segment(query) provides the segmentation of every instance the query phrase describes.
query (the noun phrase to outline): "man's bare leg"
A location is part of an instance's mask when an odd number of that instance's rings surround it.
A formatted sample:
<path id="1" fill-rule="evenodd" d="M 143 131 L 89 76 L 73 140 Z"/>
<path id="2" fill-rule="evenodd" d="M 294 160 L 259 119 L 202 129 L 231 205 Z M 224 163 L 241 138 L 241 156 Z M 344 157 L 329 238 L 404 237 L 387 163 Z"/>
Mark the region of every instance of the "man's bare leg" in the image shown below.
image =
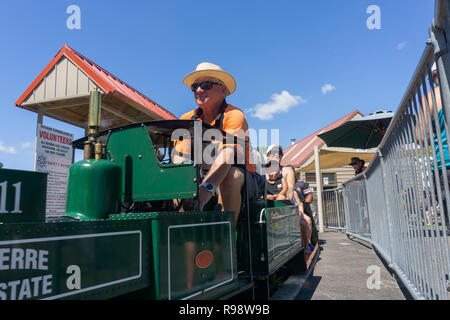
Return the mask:
<path id="1" fill-rule="evenodd" d="M 231 148 L 223 148 L 218 155 L 212 164 L 208 172 L 203 181 L 203 183 L 210 183 L 216 187 L 221 185 L 224 180 L 228 175 L 233 163 L 234 155 L 234 150 Z M 209 192 L 203 188 L 199 188 L 199 207 L 201 211 L 213 195 L 211 192 Z"/>
<path id="2" fill-rule="evenodd" d="M 235 217 L 234 221 L 236 226 L 238 219 L 239 215 L 241 206 L 241 190 L 244 183 L 244 173 L 240 170 L 235 167 L 231 167 L 227 175 L 220 185 L 219 199 L 219 203 L 221 203 L 224 211 L 235 211 Z"/>
<path id="3" fill-rule="evenodd" d="M 306 236 L 308 246 L 311 242 L 312 229 L 312 225 L 311 220 L 305 213 L 301 214 L 301 224 L 302 222 L 305 226 Z"/>

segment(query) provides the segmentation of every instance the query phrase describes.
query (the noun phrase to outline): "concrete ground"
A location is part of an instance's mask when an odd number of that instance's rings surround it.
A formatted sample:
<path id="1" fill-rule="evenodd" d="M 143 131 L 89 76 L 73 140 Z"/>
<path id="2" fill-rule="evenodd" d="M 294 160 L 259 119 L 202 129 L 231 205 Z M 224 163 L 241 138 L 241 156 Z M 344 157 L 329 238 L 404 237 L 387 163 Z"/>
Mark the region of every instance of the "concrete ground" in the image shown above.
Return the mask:
<path id="1" fill-rule="evenodd" d="M 368 243 L 354 238 L 348 238 L 344 232 L 334 231 L 327 231 L 319 235 L 321 251 L 314 270 L 303 285 L 302 289 L 295 298 L 297 300 L 400 300 L 411 299 L 406 289 L 400 288 L 398 283 L 394 277 L 386 268 L 383 263 Z"/>

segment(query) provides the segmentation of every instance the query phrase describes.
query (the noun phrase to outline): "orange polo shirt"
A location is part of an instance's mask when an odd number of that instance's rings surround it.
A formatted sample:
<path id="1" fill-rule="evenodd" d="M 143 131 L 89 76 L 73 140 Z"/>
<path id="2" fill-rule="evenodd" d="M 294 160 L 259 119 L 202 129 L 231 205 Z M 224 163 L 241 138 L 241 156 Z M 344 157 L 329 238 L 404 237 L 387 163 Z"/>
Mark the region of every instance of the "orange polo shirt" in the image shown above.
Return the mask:
<path id="1" fill-rule="evenodd" d="M 246 141 L 246 163 L 247 169 L 249 173 L 256 173 L 256 167 L 254 163 L 250 157 L 251 155 L 249 151 L 250 144 L 248 136 L 248 124 L 245 117 L 244 113 L 238 108 L 228 104 L 225 110 L 223 120 L 223 125 L 222 130 L 227 133 L 234 135 L 241 139 Z M 190 142 L 185 140 L 175 143 L 177 151 L 186 154 L 190 154 Z M 219 150 L 225 146 L 231 145 L 235 147 L 235 151 L 242 155 L 242 151 L 239 144 L 230 144 L 219 142 Z M 190 119 L 195 114 L 195 110 L 185 113 L 179 118 L 183 120 Z M 214 120 L 208 125 L 214 126 L 216 120 Z M 202 116 L 197 119 L 203 121 Z"/>

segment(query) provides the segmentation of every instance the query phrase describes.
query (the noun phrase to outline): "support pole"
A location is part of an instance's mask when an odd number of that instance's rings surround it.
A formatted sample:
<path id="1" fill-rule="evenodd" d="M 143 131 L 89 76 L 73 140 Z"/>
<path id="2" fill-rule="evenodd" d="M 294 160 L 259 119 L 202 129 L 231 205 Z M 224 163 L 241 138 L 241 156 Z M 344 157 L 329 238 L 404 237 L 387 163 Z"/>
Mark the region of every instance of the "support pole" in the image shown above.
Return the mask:
<path id="1" fill-rule="evenodd" d="M 37 171 L 37 145 L 39 132 L 39 125 L 42 125 L 43 123 L 43 114 L 42 112 L 38 112 L 36 128 L 36 133 L 35 148 L 35 152 L 34 159 L 35 157 L 34 166 L 34 171 Z"/>
<path id="2" fill-rule="evenodd" d="M 89 116 L 88 127 L 88 140 L 84 144 L 84 160 L 96 158 L 97 159 L 101 159 L 101 147 L 100 143 L 97 147 L 95 147 L 100 128 L 101 97 L 101 92 L 96 88 L 90 92 Z M 95 156 L 96 152 L 99 153 Z"/>
<path id="3" fill-rule="evenodd" d="M 314 147 L 315 165 L 316 186 L 317 188 L 317 203 L 319 218 L 319 232 L 322 233 L 324 232 L 323 211 L 323 207 L 322 186 L 322 178 L 320 168 L 319 149 L 317 145 Z"/>

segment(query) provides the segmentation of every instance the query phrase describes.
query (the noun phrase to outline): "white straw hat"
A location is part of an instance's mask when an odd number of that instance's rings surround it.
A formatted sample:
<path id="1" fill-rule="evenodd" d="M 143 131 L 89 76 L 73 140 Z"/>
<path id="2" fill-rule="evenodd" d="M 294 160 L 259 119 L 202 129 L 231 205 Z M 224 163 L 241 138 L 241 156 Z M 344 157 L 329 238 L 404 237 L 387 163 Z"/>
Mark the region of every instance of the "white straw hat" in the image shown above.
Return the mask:
<path id="1" fill-rule="evenodd" d="M 190 73 L 184 77 L 183 82 L 186 86 L 190 88 L 193 83 L 199 78 L 204 77 L 210 77 L 215 78 L 221 81 L 225 85 L 231 95 L 235 91 L 236 87 L 236 82 L 233 76 L 228 73 L 224 71 L 217 65 L 207 62 L 203 62 L 198 64 L 196 70 Z"/>

